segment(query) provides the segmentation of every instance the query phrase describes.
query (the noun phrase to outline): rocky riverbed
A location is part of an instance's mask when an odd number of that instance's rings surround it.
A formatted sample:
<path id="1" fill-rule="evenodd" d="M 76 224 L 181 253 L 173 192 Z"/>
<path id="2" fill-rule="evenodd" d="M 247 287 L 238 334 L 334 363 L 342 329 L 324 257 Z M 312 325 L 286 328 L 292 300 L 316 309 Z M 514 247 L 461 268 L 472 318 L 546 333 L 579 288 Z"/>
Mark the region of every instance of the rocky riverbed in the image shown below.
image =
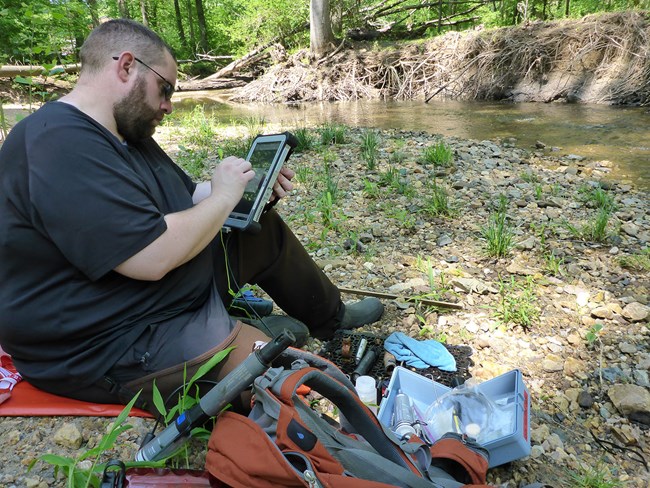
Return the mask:
<path id="1" fill-rule="evenodd" d="M 345 142 L 294 154 L 290 163 L 297 172 L 295 193 L 277 206 L 301 240 L 330 277 L 340 287 L 391 293 L 402 298 L 385 300 L 386 312 L 380 322 L 364 330 L 381 335 L 398 330 L 416 338 L 441 340 L 450 345 L 469 345 L 472 350 L 471 376 L 482 381 L 519 368 L 532 397 L 530 457 L 490 470 L 489 483 L 512 488 L 535 480 L 554 486 L 614 486 L 647 487 L 650 454 L 650 330 L 648 326 L 650 307 L 650 201 L 648 192 L 636 189 L 633 182 L 609 181 L 610 161 L 589 161 L 539 142 L 535 148 L 518 148 L 515 140 L 471 141 L 420 133 L 396 131 L 373 132 L 376 144 L 370 149 L 368 130 L 345 128 Z M 3 418 L 0 422 L 0 486 L 39 488 L 66 485 L 50 466 L 39 461 L 28 474 L 27 466 L 45 452 L 74 457 L 97 445 L 110 421 L 96 418 Z M 131 419 L 134 428 L 121 435 L 116 448 L 103 458 L 132 459 L 141 437 L 152 424 L 149 420 Z M 432 155 L 435 145 L 452 149 L 452 164 L 434 164 Z M 166 126 L 157 137 L 173 154 L 179 147 Z M 429 308 L 421 302 L 426 298 L 459 304 L 462 309 Z M 506 252 L 498 258 L 488 252 L 488 243 L 505 245 Z M 189 459 L 190 466 L 201 467 L 201 449 Z M 602 476 L 612 484 L 579 484 Z M 306 347 L 318 351 L 322 345 L 312 340 Z M 511 247 L 496 237 L 511 237 Z"/>

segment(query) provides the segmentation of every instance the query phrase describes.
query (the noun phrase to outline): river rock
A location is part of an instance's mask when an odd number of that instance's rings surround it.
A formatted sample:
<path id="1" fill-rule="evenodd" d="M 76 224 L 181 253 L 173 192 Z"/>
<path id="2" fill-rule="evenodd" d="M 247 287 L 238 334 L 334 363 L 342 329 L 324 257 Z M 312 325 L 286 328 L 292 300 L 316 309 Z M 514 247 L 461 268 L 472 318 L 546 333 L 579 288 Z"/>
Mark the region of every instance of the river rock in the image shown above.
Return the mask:
<path id="1" fill-rule="evenodd" d="M 607 393 L 610 399 L 618 411 L 632 420 L 648 425 L 650 425 L 650 392 L 645 388 L 637 385 L 625 384 L 618 384 L 610 387 Z"/>
<path id="2" fill-rule="evenodd" d="M 633 322 L 644 321 L 650 314 L 650 307 L 644 305 L 638 302 L 632 302 L 625 306 L 622 311 L 622 315 L 627 319 Z"/>
<path id="3" fill-rule="evenodd" d="M 621 226 L 621 230 L 625 233 L 630 236 L 635 237 L 638 235 L 639 231 L 639 227 L 633 223 L 632 223 L 627 222 L 622 225 Z"/>
<path id="4" fill-rule="evenodd" d="M 605 319 L 612 319 L 614 315 L 612 311 L 609 307 L 605 306 L 595 307 L 591 312 L 591 315 L 596 318 Z"/>
<path id="5" fill-rule="evenodd" d="M 542 362 L 542 366 L 543 370 L 549 372 L 553 372 L 562 371 L 564 368 L 563 359 L 557 355 L 553 354 L 548 354 Z"/>
<path id="6" fill-rule="evenodd" d="M 67 423 L 60 427 L 54 435 L 54 442 L 64 447 L 75 449 L 79 449 L 82 443 L 83 439 L 81 433 L 77 427 L 74 423 Z"/>

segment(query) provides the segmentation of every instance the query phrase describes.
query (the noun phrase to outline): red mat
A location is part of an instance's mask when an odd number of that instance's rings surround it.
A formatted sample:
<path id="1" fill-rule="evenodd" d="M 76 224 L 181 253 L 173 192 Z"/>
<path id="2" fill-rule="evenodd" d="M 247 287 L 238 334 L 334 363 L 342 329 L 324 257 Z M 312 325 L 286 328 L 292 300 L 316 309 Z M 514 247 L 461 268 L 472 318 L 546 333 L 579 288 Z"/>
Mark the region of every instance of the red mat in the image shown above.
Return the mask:
<path id="1" fill-rule="evenodd" d="M 11 392 L 10 398 L 0 404 L 0 416 L 19 416 L 23 417 L 36 416 L 75 416 L 116 417 L 124 410 L 124 405 L 114 404 L 99 404 L 71 399 L 48 393 L 40 390 L 23 380 L 18 382 Z M 12 372 L 17 372 L 9 355 L 0 348 L 0 355 L 2 359 L 2 366 Z M 154 418 L 148 411 L 134 408 L 130 412 L 130 416 L 149 418 Z"/>

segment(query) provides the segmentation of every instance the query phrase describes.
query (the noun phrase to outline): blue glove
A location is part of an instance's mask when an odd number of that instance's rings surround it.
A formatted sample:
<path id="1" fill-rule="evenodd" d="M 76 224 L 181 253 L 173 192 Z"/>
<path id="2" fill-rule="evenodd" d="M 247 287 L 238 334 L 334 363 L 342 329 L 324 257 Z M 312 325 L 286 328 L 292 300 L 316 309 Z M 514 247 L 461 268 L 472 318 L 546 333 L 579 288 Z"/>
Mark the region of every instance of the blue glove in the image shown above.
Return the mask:
<path id="1" fill-rule="evenodd" d="M 454 372 L 457 371 L 455 359 L 447 349 L 440 342 L 433 340 L 418 341 L 400 332 L 395 332 L 388 336 L 385 340 L 384 346 L 387 351 L 394 355 L 398 361 L 404 361 L 407 365 L 420 369 L 425 369 L 432 366 L 444 371 Z"/>

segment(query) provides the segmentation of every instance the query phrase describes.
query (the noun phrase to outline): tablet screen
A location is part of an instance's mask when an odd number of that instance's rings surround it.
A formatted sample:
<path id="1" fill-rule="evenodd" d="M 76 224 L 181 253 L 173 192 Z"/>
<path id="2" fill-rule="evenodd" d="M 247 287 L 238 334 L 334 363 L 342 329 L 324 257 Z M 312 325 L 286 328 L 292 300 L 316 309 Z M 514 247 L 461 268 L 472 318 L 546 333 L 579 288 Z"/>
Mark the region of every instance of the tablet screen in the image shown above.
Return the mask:
<path id="1" fill-rule="evenodd" d="M 235 208 L 234 212 L 246 214 L 250 211 L 266 178 L 268 171 L 278 152 L 282 145 L 282 141 L 260 142 L 255 145 L 249 160 L 255 173 L 255 177 L 249 181 L 244 191 L 242 198 Z"/>

